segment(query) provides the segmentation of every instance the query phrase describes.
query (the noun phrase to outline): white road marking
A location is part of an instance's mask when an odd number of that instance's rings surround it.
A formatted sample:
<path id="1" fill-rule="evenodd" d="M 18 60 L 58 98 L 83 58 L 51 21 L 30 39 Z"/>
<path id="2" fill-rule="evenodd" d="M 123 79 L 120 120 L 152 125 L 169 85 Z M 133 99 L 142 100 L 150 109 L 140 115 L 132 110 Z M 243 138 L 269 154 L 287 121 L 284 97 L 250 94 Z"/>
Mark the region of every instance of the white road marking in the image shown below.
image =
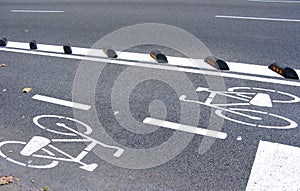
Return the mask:
<path id="1" fill-rule="evenodd" d="M 118 52 L 118 59 L 108 59 L 105 55 L 102 50 L 98 49 L 90 49 L 86 48 L 72 47 L 73 55 L 64 54 L 62 46 L 52 45 L 38 44 L 38 50 L 34 51 L 30 50 L 28 43 L 24 43 L 8 41 L 7 48 L 3 47 L 0 47 L 0 51 L 14 52 L 19 53 L 54 57 L 71 59 L 92 61 L 97 62 L 110 63 L 124 65 L 141 67 L 157 69 L 174 71 L 192 73 L 215 76 L 220 76 L 230 78 L 234 78 L 255 81 L 270 83 L 280 84 L 294 86 L 300 86 L 300 82 L 298 81 L 279 80 L 284 78 L 278 74 L 269 70 L 267 66 L 240 63 L 228 62 L 228 64 L 231 69 L 229 72 L 222 72 L 214 70 L 211 66 L 205 63 L 203 59 L 193 59 L 174 57 L 168 56 L 169 61 L 170 61 L 168 65 L 160 65 L 151 59 L 151 57 L 147 54 L 123 52 Z M 256 76 L 252 76 L 248 74 L 260 75 L 279 78 L 277 79 L 265 78 Z M 300 77 L 300 70 L 296 70 L 297 73 Z M 235 74 L 237 73 L 247 74 L 248 75 Z M 145 65 L 145 61 L 150 62 Z M 183 68 L 185 67 L 194 67 L 192 68 Z M 91 56 L 98 56 L 96 57 L 89 57 Z M 199 66 L 196 66 L 196 62 Z M 140 60 L 135 60 L 137 58 Z"/>
<path id="2" fill-rule="evenodd" d="M 60 99 L 50 97 L 46 96 L 44 96 L 36 94 L 31 98 L 33 99 L 46 102 L 60 105 L 68 107 L 70 107 L 83 110 L 88 110 L 92 107 L 91 106 L 79 103 L 72 102 Z"/>
<path id="3" fill-rule="evenodd" d="M 230 69 L 230 72 L 242 73 L 247 74 L 252 74 L 257 75 L 266 76 L 282 78 L 284 77 L 274 72 L 268 68 L 268 66 L 259 65 L 251 64 L 242 63 L 230 62 L 226 62 L 228 65 Z"/>
<path id="4" fill-rule="evenodd" d="M 50 164 L 40 165 L 36 165 L 26 164 L 15 160 L 10 158 L 3 153 L 0 149 L 0 156 L 7 160 L 11 162 L 19 165 L 22 166 L 26 167 L 26 166 L 34 168 L 51 168 L 55 167 L 58 163 L 58 161 L 53 160 Z M 26 142 L 16 141 L 3 141 L 5 142 L 0 142 L 0 148 L 4 145 L 9 144 L 19 144 L 26 145 Z M 44 148 L 41 149 L 41 150 L 51 156 L 55 156 L 52 152 L 47 150 Z M 34 153 L 33 156 L 35 155 Z"/>
<path id="5" fill-rule="evenodd" d="M 300 22 L 300 20 L 298 19 L 285 19 L 275 18 L 271 18 L 255 17 L 249 17 L 239 16 L 235 16 L 219 15 L 214 16 L 217 18 L 233 19 L 237 19 L 252 20 L 256 20 L 269 21 L 273 21 L 288 22 Z"/>
<path id="6" fill-rule="evenodd" d="M 257 106 L 264 107 L 272 107 L 272 101 L 270 97 L 271 96 L 265 93 L 257 93 L 254 98 L 250 100 L 250 104 Z"/>
<path id="7" fill-rule="evenodd" d="M 231 62 L 227 62 L 231 72 L 259 75 L 283 78 L 282 76 L 272 71 L 266 66 L 250 64 Z M 191 67 L 195 68 L 208 69 L 214 69 L 213 67 L 204 62 L 204 59 L 192 59 L 177 57 L 168 56 L 169 64 L 175 66 Z M 156 63 L 148 54 L 128 52 L 123 52 L 117 51 L 118 59 L 126 60 L 131 61 L 146 62 L 156 64 Z M 72 47 L 72 53 L 75 55 L 82 55 L 95 56 L 99 57 L 106 58 L 106 56 L 103 52 L 103 50 L 97 49 L 90 49 L 86 48 Z M 62 46 L 41 44 L 38 44 L 38 50 L 41 51 L 59 53 L 64 53 Z M 5 47 L 12 48 L 18 48 L 23 49 L 30 50 L 29 43 L 18 42 L 8 41 L 7 46 Z M 198 66 L 195 64 L 197 62 Z"/>
<path id="8" fill-rule="evenodd" d="M 12 13 L 64 13 L 64 11 L 50 10 L 11 10 Z"/>
<path id="9" fill-rule="evenodd" d="M 246 95 L 247 94 L 252 95 L 250 94 L 254 95 L 257 93 L 252 93 L 242 92 L 236 91 L 235 93 L 235 90 L 244 90 L 242 91 L 253 90 L 266 91 L 268 93 L 269 91 L 272 96 L 273 92 L 275 94 L 280 94 L 284 95 L 283 97 L 287 96 L 288 97 L 293 99 L 283 100 L 277 100 L 273 99 L 272 102 L 275 103 L 296 103 L 300 102 L 300 98 L 299 97 L 292 94 L 280 91 L 269 89 L 262 88 L 250 87 L 231 87 L 230 89 L 229 87 L 227 91 L 230 92 L 234 93 L 240 96 L 242 96 L 242 94 Z M 248 98 L 251 99 L 251 97 Z"/>
<path id="10" fill-rule="evenodd" d="M 21 151 L 20 154 L 24 156 L 30 156 L 37 151 L 43 148 L 49 144 L 51 143 L 50 139 L 43 137 L 39 136 L 35 136 L 31 138 L 31 139 L 25 146 Z"/>
<path id="11" fill-rule="evenodd" d="M 71 136 L 78 136 L 78 132 L 71 128 L 67 127 L 67 128 L 71 133 L 62 132 L 51 129 L 54 126 L 50 126 L 50 128 L 46 127 L 45 127 L 39 123 L 39 119 L 44 118 L 51 118 L 64 119 L 72 121 L 82 125 L 82 126 L 86 128 L 86 131 L 83 133 L 86 135 L 88 135 L 92 133 L 92 128 L 86 124 L 78 120 L 71 118 L 62 116 L 54 115 L 41 115 L 33 118 L 33 120 L 34 124 L 38 126 L 39 128 L 44 129 L 50 132 L 62 135 Z M 56 125 L 61 127 L 66 128 L 65 124 L 57 122 Z"/>
<path id="12" fill-rule="evenodd" d="M 144 119 L 143 123 L 151 125 L 153 125 L 170 129 L 186 132 L 190 133 L 195 134 L 212 137 L 220 139 L 225 139 L 227 138 L 227 134 L 222 132 L 215 131 L 201 128 L 190 126 L 172 122 L 156 119 L 147 117 L 147 118 Z"/>
<path id="13" fill-rule="evenodd" d="M 292 1 L 286 0 L 288 1 L 274 0 L 248 0 L 249 2 L 253 2 L 268 3 L 286 3 L 290 4 L 291 2 L 291 4 L 296 3 L 300 3 L 300 1 Z"/>
<path id="14" fill-rule="evenodd" d="M 260 141 L 257 151 L 255 159 L 248 182 L 247 186 L 246 191 L 269 190 L 300 190 L 300 148 L 281 144 L 268 142 L 264 141 Z"/>
<path id="15" fill-rule="evenodd" d="M 291 129 L 299 127 L 297 126 L 299 125 L 295 122 L 294 121 L 282 116 L 269 113 L 263 111 L 246 109 L 240 108 L 231 108 L 227 109 L 223 108 L 215 111 L 215 112 L 218 116 L 230 121 L 241 124 L 250 126 L 263 128 L 272 129 Z M 226 111 L 227 113 L 229 109 L 231 112 L 231 113 L 235 112 L 235 114 L 242 116 L 245 114 L 242 112 L 252 113 L 256 113 L 256 115 L 251 115 L 249 116 L 255 117 L 259 115 L 259 116 L 263 116 L 259 119 L 255 119 L 257 120 L 254 122 L 243 122 L 244 118 L 235 119 L 237 118 L 236 116 L 232 117 L 233 116 L 227 116 L 224 114 Z M 261 125 L 256 123 L 261 123 L 263 122 L 259 122 L 264 119 L 267 115 L 267 117 L 271 116 L 276 118 L 276 120 L 280 119 L 288 123 L 288 125 L 282 126 L 279 125 L 275 123 L 275 125 L 271 125 L 267 123 L 265 123 L 269 125 Z M 275 119 L 271 120 L 274 121 L 275 121 Z M 223 113 L 222 112 L 224 111 L 224 113 Z M 279 126 L 274 126 L 277 125 Z"/>
<path id="16" fill-rule="evenodd" d="M 282 76 L 272 71 L 266 66 L 251 64 L 231 62 L 227 62 L 231 72 L 235 72 L 239 73 L 259 75 L 266 76 L 283 78 Z M 170 65 L 177 66 L 189 67 L 205 69 L 214 69 L 213 67 L 204 62 L 204 59 L 192 59 L 177 57 L 168 56 L 168 60 Z M 156 64 L 156 63 L 148 54 L 128 52 L 123 52 L 117 51 L 118 59 L 126 60 L 130 61 L 145 62 Z M 106 56 L 103 52 L 103 50 L 97 49 L 90 49 L 86 48 L 72 47 L 72 55 L 82 55 L 95 56 L 99 57 L 106 58 Z M 62 46 L 54 45 L 38 44 L 38 50 L 41 51 L 59 53 L 64 53 Z M 19 42 L 8 41 L 6 48 L 18 48 L 28 50 L 30 50 L 29 43 Z M 198 65 L 194 64 L 197 63 Z"/>

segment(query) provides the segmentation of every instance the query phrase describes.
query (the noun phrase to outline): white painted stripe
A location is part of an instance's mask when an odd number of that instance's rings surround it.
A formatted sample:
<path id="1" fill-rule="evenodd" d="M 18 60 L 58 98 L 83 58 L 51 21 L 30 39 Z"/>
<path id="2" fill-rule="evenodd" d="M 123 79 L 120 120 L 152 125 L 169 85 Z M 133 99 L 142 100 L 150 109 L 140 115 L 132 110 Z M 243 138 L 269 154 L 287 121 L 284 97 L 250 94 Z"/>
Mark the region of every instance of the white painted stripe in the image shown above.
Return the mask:
<path id="1" fill-rule="evenodd" d="M 296 3 L 300 3 L 300 1 L 292 1 L 286 0 L 288 1 L 274 0 L 248 0 L 249 2 L 253 2 L 268 3 L 286 3 L 291 4 Z"/>
<path id="2" fill-rule="evenodd" d="M 168 65 L 176 66 L 189 67 L 205 69 L 214 69 L 214 70 L 216 69 L 205 62 L 204 63 L 204 59 L 199 59 L 185 58 L 181 57 L 167 56 L 168 58 Z M 129 60 L 135 60 L 139 62 L 144 62 L 156 64 L 158 63 L 153 59 L 151 58 L 149 54 L 142 53 L 124 52 L 117 52 L 118 54 L 118 59 Z"/>
<path id="3" fill-rule="evenodd" d="M 259 75 L 284 78 L 282 76 L 272 71 L 266 66 L 251 64 L 240 63 L 232 62 L 227 62 L 231 72 Z M 205 59 L 193 59 L 178 57 L 168 56 L 169 64 L 170 65 L 188 67 L 198 68 L 205 69 L 215 69 L 203 60 Z M 142 62 L 146 62 L 156 64 L 157 62 L 152 59 L 148 54 L 128 52 L 123 52 L 117 51 L 118 59 L 133 61 Z M 84 55 L 101 57 L 106 58 L 106 56 L 101 49 L 90 49 L 86 48 L 72 47 L 72 51 L 74 55 Z M 38 44 L 38 50 L 41 51 L 59 53 L 64 53 L 62 46 L 41 44 Z M 17 42 L 8 41 L 7 46 L 9 48 L 18 48 L 23 49 L 30 50 L 29 43 Z"/>
<path id="4" fill-rule="evenodd" d="M 186 132 L 200 135 L 207 136 L 220 139 L 226 139 L 227 135 L 226 133 L 216 131 L 212 130 L 205 129 L 197 127 L 190 126 L 172 122 L 156 119 L 147 117 L 147 118 L 144 119 L 143 123 L 151 125 L 153 125 L 170 129 Z"/>
<path id="5" fill-rule="evenodd" d="M 300 22 L 300 20 L 298 19 L 288 19 L 272 18 L 265 18 L 261 17 L 263 18 L 257 17 L 249 17 L 237 16 L 233 16 L 219 15 L 214 16 L 217 18 L 235 19 L 239 19 L 250 20 L 255 20 L 270 21 L 274 21 L 289 22 Z"/>
<path id="6" fill-rule="evenodd" d="M 282 76 L 272 71 L 266 66 L 251 64 L 232 62 L 227 62 L 231 72 L 259 75 L 266 76 L 283 78 Z M 169 65 L 178 66 L 198 68 L 205 69 L 215 69 L 203 60 L 205 59 L 193 59 L 178 57 L 168 56 Z M 118 59 L 126 60 L 131 61 L 152 63 L 157 65 L 157 62 L 152 59 L 149 55 L 150 54 L 127 52 L 123 52 L 117 51 Z M 106 56 L 101 49 L 90 49 L 86 48 L 72 47 L 72 53 L 75 55 L 85 55 L 99 57 L 106 58 Z M 62 46 L 54 45 L 38 44 L 38 50 L 41 51 L 59 53 L 64 53 Z M 8 41 L 7 46 L 5 47 L 12 48 L 18 48 L 23 49 L 30 50 L 29 43 L 18 42 Z M 298 71 L 299 75 L 300 77 L 300 71 Z"/>
<path id="7" fill-rule="evenodd" d="M 141 67 L 158 69 L 199 74 L 215 76 L 220 76 L 230 78 L 234 78 L 271 83 L 294 86 L 300 86 L 300 82 L 267 78 L 260 77 L 248 75 L 242 75 L 228 72 L 210 71 L 203 70 L 211 67 L 207 64 L 200 62 L 201 68 L 197 69 L 187 68 L 178 68 L 171 65 L 178 65 L 178 63 L 175 64 L 169 63 L 169 65 L 159 65 L 153 61 L 146 64 L 140 61 L 132 60 L 109 59 L 103 56 L 95 58 L 86 56 L 86 57 L 80 56 L 86 54 L 90 55 L 89 50 L 91 49 L 83 48 L 71 48 L 77 50 L 76 55 L 59 54 L 50 52 L 46 50 L 42 50 L 46 52 L 35 51 L 29 50 L 27 43 L 8 42 L 8 48 L 0 47 L 0 51 L 12 52 L 28 54 L 34 55 L 38 55 L 54 57 L 72 59 L 92 61 L 97 62 L 110 63 L 124 65 Z M 249 74 L 255 74 L 256 72 L 252 67 L 257 67 L 258 66 L 260 71 L 256 70 L 261 75 L 265 74 L 265 76 L 278 77 L 282 78 L 282 77 L 268 69 L 267 66 L 264 66 L 229 62 L 229 64 L 233 69 L 234 72 Z M 184 66 L 191 66 L 195 67 L 196 59 L 181 58 L 186 60 Z M 92 56 L 97 55 L 103 51 L 93 49 L 92 52 Z M 142 55 L 150 57 L 149 55 L 145 54 L 136 53 L 132 53 L 140 56 Z M 22 48 L 20 49 L 15 49 L 14 44 L 19 46 L 16 48 Z M 300 70 L 296 70 L 296 71 L 300 77 Z M 55 46 L 58 48 L 62 49 L 62 46 Z M 21 50 L 24 46 L 26 50 Z M 119 56 L 122 58 L 123 53 Z M 133 59 L 133 57 L 130 58 Z"/>
<path id="8" fill-rule="evenodd" d="M 92 107 L 91 106 L 79 103 L 72 102 L 59 99 L 46 96 L 44 96 L 36 94 L 31 98 L 33 99 L 46 102 L 60 105 L 68 107 L 70 107 L 83 110 L 88 110 Z"/>
<path id="9" fill-rule="evenodd" d="M 281 144 L 268 142 L 264 141 L 260 141 L 257 151 L 255 159 L 248 182 L 247 186 L 246 191 L 269 190 L 288 190 L 290 191 L 295 190 L 295 191 L 300 189 L 300 148 Z"/>
<path id="10" fill-rule="evenodd" d="M 230 69 L 230 72 L 235 72 L 240 73 L 251 74 L 265 76 L 275 77 L 284 78 L 284 77 L 269 69 L 268 66 L 259 65 L 251 64 L 242 63 L 230 62 L 226 62 L 228 65 Z"/>
<path id="11" fill-rule="evenodd" d="M 11 10 L 12 13 L 64 13 L 64 11 L 50 10 Z"/>

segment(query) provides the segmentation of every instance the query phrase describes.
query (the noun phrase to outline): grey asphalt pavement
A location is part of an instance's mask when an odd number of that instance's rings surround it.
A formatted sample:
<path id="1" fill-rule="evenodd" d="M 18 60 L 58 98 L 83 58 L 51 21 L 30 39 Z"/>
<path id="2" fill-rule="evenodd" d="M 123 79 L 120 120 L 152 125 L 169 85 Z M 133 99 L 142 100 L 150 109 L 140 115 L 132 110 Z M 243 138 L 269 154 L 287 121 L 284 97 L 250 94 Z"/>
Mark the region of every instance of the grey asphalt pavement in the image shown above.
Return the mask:
<path id="1" fill-rule="evenodd" d="M 299 22 L 273 22 L 221 19 L 215 18 L 216 15 L 226 15 L 270 18 L 291 19 L 299 19 L 299 4 L 260 3 L 236 0 L 215 1 L 195 1 L 191 0 L 182 2 L 178 1 L 105 1 L 75 1 L 65 0 L 60 2 L 44 1 L 30 1 L 26 2 L 20 1 L 3 1 L 0 8 L 1 36 L 5 36 L 15 41 L 29 41 L 34 39 L 38 42 L 49 44 L 60 44 L 69 43 L 81 47 L 90 47 L 101 38 L 114 30 L 131 25 L 142 23 L 160 23 L 172 25 L 183 29 L 191 33 L 197 37 L 210 49 L 212 53 L 227 60 L 266 65 L 276 62 L 294 67 L 300 62 L 298 53 L 299 51 Z M 61 10 L 65 13 L 49 14 L 10 13 L 14 9 L 22 9 Z M 24 31 L 29 29 L 29 33 Z"/>
<path id="2" fill-rule="evenodd" d="M 51 191 L 70 190 L 231 190 L 245 190 L 247 185 L 260 140 L 299 147 L 300 128 L 286 129 L 262 128 L 257 125 L 274 126 L 284 126 L 290 124 L 286 119 L 299 123 L 299 103 L 273 103 L 272 107 L 260 107 L 256 105 L 237 106 L 242 113 L 262 118 L 256 126 L 247 125 L 258 121 L 223 110 L 224 116 L 237 121 L 223 120 L 224 124 L 215 130 L 228 134 L 225 140 L 143 124 L 145 117 L 151 117 L 203 128 L 206 129 L 209 125 L 222 123 L 222 118 L 215 114 L 215 109 L 198 104 L 180 101 L 178 93 L 187 95 L 187 99 L 205 100 L 209 94 L 201 94 L 194 91 L 197 87 L 209 87 L 209 79 L 218 85 L 224 85 L 224 90 L 233 87 L 252 87 L 278 91 L 300 96 L 299 86 L 285 85 L 232 78 L 223 78 L 187 73 L 92 62 L 85 63 L 91 71 L 80 77 L 78 70 L 83 61 L 77 60 L 0 51 L 0 64 L 7 64 L 0 71 L 0 143 L 6 141 L 17 141 L 0 146 L 1 155 L 0 160 L 0 176 L 10 174 L 20 179 L 11 187 L 22 190 L 38 190 L 47 185 Z M 9 1 L 5 0 L 0 3 L 0 36 L 5 36 L 14 41 L 26 42 L 34 39 L 41 43 L 58 45 L 68 43 L 80 47 L 90 47 L 104 36 L 119 28 L 134 24 L 154 22 L 172 25 L 184 29 L 199 38 L 209 49 L 212 53 L 231 61 L 262 65 L 267 65 L 273 62 L 283 63 L 295 68 L 300 68 L 299 46 L 300 22 L 263 21 L 226 19 L 215 18 L 216 15 L 226 15 L 299 19 L 299 4 L 261 3 L 235 0 L 217 1 L 152 1 L 84 1 L 74 0 L 52 1 Z M 38 122 L 47 129 L 39 128 L 34 118 L 42 115 L 53 115 L 74 118 L 90 126 L 93 132 L 88 136 L 101 142 L 122 148 L 124 152 L 119 158 L 113 157 L 114 151 L 98 145 L 80 161 L 86 164 L 98 164 L 97 168 L 91 171 L 80 168 L 85 165 L 79 162 L 32 156 L 22 156 L 20 152 L 26 143 L 34 136 L 42 136 L 52 140 L 73 138 L 74 142 L 50 143 L 75 157 L 83 150 L 88 151 L 87 142 L 79 142 L 74 141 L 78 137 L 49 131 L 50 128 L 65 133 L 70 132 L 62 129 L 61 123 L 79 132 L 84 133 L 83 124 L 66 119 L 48 118 L 42 119 Z M 86 111 L 31 99 L 35 94 L 44 95 L 64 100 L 74 101 L 93 106 L 90 110 Z M 10 10 L 60 10 L 64 13 L 14 13 Z M 53 153 L 58 158 L 64 158 L 64 154 L 49 146 L 38 155 Z M 288 96 L 274 92 L 267 92 L 272 100 L 290 99 Z M 94 82 L 89 83 L 93 74 L 99 74 L 93 94 L 88 94 Z M 82 79 L 82 91 L 74 93 L 76 79 Z M 183 87 L 183 79 L 189 79 L 192 87 Z M 28 93 L 22 93 L 23 87 L 29 87 L 33 90 Z M 156 79 L 145 80 L 151 74 L 156 75 Z M 237 103 L 233 98 L 227 98 L 227 103 Z M 58 166 L 39 168 L 49 164 L 56 164 Z M 146 48 L 140 48 L 136 52 L 145 52 Z M 262 90 L 251 91 L 257 93 L 266 93 Z M 0 185 L 0 190 L 9 188 Z"/>

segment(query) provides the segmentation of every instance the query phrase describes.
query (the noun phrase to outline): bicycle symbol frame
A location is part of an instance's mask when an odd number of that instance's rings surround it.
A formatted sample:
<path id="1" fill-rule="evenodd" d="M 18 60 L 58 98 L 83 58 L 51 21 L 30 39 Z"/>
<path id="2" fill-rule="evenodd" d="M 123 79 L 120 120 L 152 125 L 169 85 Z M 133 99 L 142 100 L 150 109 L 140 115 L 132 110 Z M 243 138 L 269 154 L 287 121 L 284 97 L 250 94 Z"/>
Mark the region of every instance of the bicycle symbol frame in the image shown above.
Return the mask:
<path id="1" fill-rule="evenodd" d="M 287 93 L 279 91 L 267 89 L 260 88 L 240 87 L 234 87 L 230 88 L 226 91 L 217 91 L 209 90 L 209 88 L 199 87 L 196 90 L 196 92 L 207 92 L 211 94 L 208 97 L 205 102 L 195 101 L 197 100 L 188 100 L 186 95 L 181 95 L 179 99 L 184 102 L 194 103 L 210 107 L 216 109 L 215 112 L 218 116 L 230 121 L 238 123 L 245 125 L 256 127 L 276 129 L 289 129 L 295 128 L 299 125 L 292 120 L 278 115 L 262 111 L 239 108 L 226 108 L 232 106 L 250 106 L 252 105 L 262 107 L 272 107 L 273 103 L 296 103 L 300 101 L 300 98 L 294 95 Z M 253 123 L 246 122 L 239 119 L 235 119 L 227 116 L 222 112 L 227 112 L 242 117 L 257 121 L 258 122 L 264 118 L 243 113 L 241 112 L 246 112 L 255 113 L 261 115 L 265 115 L 286 121 L 289 125 L 282 126 L 264 125 Z M 212 103 L 214 99 L 218 95 L 219 95 L 235 99 L 243 102 L 238 103 L 220 104 L 214 104 Z M 292 98 L 289 100 L 272 100 L 268 93 L 273 93 L 280 94 Z M 244 92 L 246 90 L 265 91 L 266 93 Z M 235 91 L 237 90 L 243 90 L 243 92 Z"/>
<path id="2" fill-rule="evenodd" d="M 80 137 L 82 138 L 62 139 L 50 139 L 40 136 L 36 136 L 32 137 L 28 143 L 20 141 L 8 141 L 0 142 L 0 148 L 3 146 L 7 144 L 20 144 L 25 145 L 20 152 L 21 156 L 41 158 L 53 160 L 50 164 L 42 165 L 36 165 L 30 163 L 26 164 L 10 158 L 3 153 L 0 149 L 0 156 L 12 162 L 20 165 L 29 167 L 34 168 L 52 168 L 59 164 L 59 161 L 74 162 L 80 164 L 80 168 L 89 171 L 93 171 L 97 168 L 98 164 L 94 163 L 90 164 L 83 163 L 82 160 L 95 146 L 99 145 L 103 147 L 113 149 L 117 151 L 112 155 L 118 158 L 124 153 L 124 149 L 118 147 L 107 145 L 86 135 L 92 134 L 92 128 L 86 124 L 82 122 L 72 118 L 55 115 L 41 115 L 39 116 L 35 116 L 33 120 L 36 125 L 42 129 L 57 134 L 74 137 Z M 60 120 L 64 119 L 78 123 L 87 129 L 83 134 L 67 126 L 66 124 L 57 122 L 56 126 L 60 127 L 69 131 L 68 133 L 47 128 L 43 126 L 38 121 L 42 118 L 56 118 Z M 75 157 L 74 157 L 58 148 L 52 145 L 51 143 L 90 143 Z M 67 158 L 55 157 L 54 153 L 50 151 L 45 147 L 48 147 L 57 152 L 65 156 Z M 41 150 L 46 154 L 37 154 L 36 152 L 40 151 Z"/>

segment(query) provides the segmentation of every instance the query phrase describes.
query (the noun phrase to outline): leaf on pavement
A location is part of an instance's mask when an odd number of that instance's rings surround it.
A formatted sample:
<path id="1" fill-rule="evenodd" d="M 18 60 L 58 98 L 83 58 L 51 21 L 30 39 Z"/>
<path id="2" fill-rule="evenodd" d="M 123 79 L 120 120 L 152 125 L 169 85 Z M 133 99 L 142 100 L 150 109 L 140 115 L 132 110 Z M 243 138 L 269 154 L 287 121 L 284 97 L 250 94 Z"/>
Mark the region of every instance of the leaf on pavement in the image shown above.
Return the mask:
<path id="1" fill-rule="evenodd" d="M 14 178 L 13 176 L 0 176 L 0 186 L 3 185 L 8 184 L 12 182 L 13 182 Z"/>
<path id="2" fill-rule="evenodd" d="M 26 87 L 24 88 L 23 88 L 22 92 L 24 93 L 28 93 L 33 90 L 31 89 L 33 88 Z"/>

